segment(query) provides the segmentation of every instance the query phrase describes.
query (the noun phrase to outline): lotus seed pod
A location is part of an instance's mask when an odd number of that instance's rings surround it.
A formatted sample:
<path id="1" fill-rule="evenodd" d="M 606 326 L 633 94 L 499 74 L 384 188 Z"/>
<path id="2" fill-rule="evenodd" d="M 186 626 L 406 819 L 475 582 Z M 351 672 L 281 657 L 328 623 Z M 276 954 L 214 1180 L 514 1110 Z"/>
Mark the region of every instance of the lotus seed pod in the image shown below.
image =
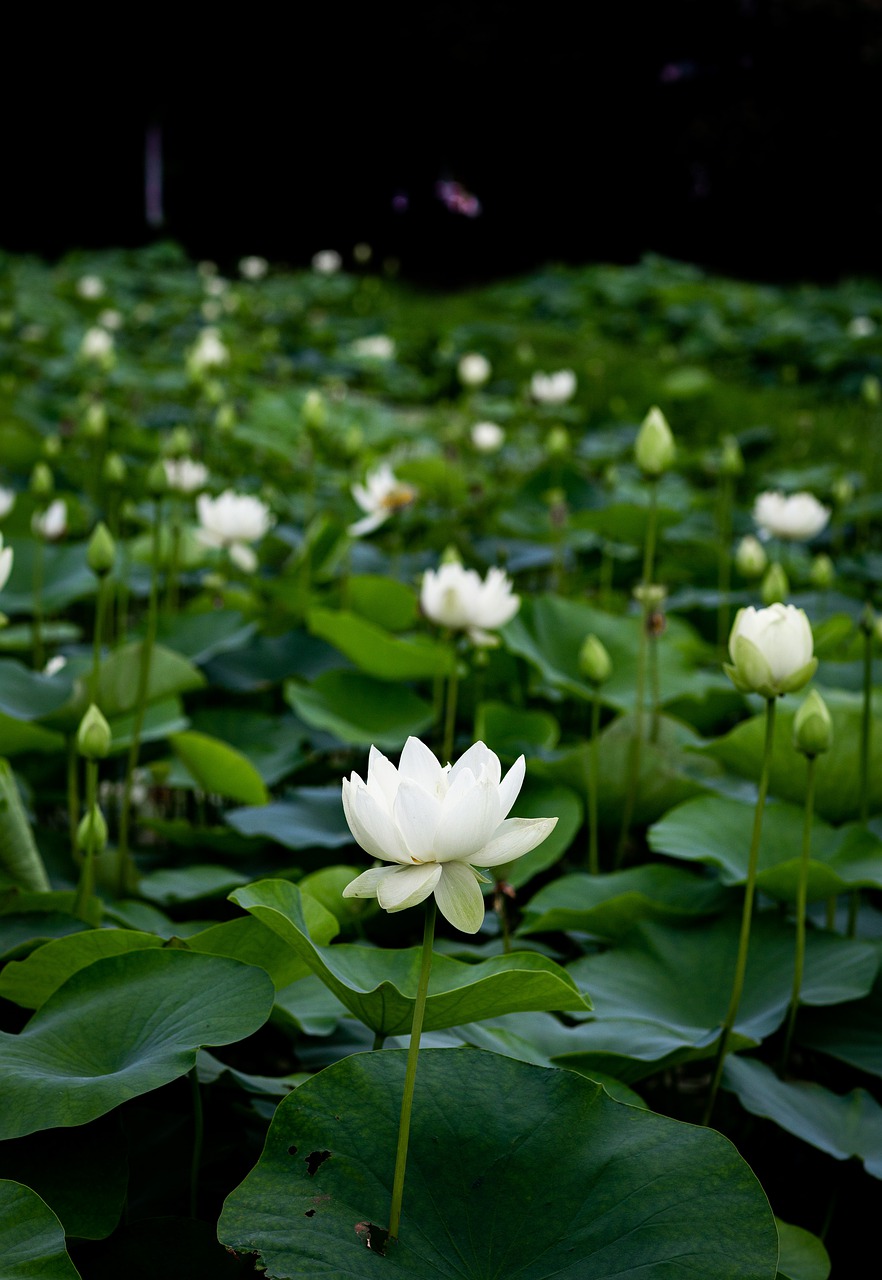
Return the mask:
<path id="1" fill-rule="evenodd" d="M 77 847 L 80 851 L 85 852 L 89 850 L 96 855 L 100 854 L 106 849 L 108 837 L 107 825 L 100 807 L 96 803 L 84 816 L 78 826 L 76 839 Z"/>
<path id="2" fill-rule="evenodd" d="M 651 479 L 657 479 L 673 465 L 676 449 L 674 438 L 663 412 L 655 405 L 646 416 L 638 433 L 635 445 L 635 460 L 644 477 Z"/>
<path id="3" fill-rule="evenodd" d="M 769 567 L 763 579 L 760 590 L 762 602 L 766 606 L 785 601 L 790 592 L 790 586 L 787 574 L 780 563 L 774 562 Z"/>
<path id="4" fill-rule="evenodd" d="M 812 585 L 819 589 L 828 589 L 833 583 L 836 576 L 834 564 L 831 558 L 825 554 L 820 554 L 812 560 L 809 576 Z"/>
<path id="5" fill-rule="evenodd" d="M 42 500 L 50 498 L 54 491 L 54 480 L 52 472 L 46 462 L 38 460 L 32 471 L 30 481 L 30 490 L 37 499 Z"/>
<path id="6" fill-rule="evenodd" d="M 111 732 L 108 722 L 96 704 L 92 703 L 80 722 L 76 737 L 76 744 L 79 754 L 88 760 L 104 759 L 109 753 L 111 744 Z"/>
<path id="7" fill-rule="evenodd" d="M 747 535 L 739 542 L 735 555 L 735 565 L 740 575 L 749 579 L 757 578 L 764 573 L 768 565 L 768 557 L 760 541 L 754 535 Z"/>
<path id="8" fill-rule="evenodd" d="M 662 584 L 645 584 L 641 583 L 633 587 L 633 598 L 650 612 L 657 611 L 663 604 L 667 594 L 667 587 Z"/>
<path id="9" fill-rule="evenodd" d="M 95 528 L 90 538 L 87 550 L 87 565 L 95 575 L 100 577 L 109 573 L 113 567 L 116 553 L 115 542 L 106 524 L 102 520 Z"/>
<path id="10" fill-rule="evenodd" d="M 579 668 L 587 680 L 598 687 L 608 681 L 612 674 L 613 668 L 610 656 L 606 648 L 597 636 L 589 633 L 581 647 L 579 655 Z"/>
<path id="11" fill-rule="evenodd" d="M 830 715 L 822 697 L 816 690 L 812 690 L 799 707 L 795 716 L 793 726 L 793 743 L 796 750 L 809 757 L 813 757 L 829 750 L 833 741 L 833 729 Z"/>

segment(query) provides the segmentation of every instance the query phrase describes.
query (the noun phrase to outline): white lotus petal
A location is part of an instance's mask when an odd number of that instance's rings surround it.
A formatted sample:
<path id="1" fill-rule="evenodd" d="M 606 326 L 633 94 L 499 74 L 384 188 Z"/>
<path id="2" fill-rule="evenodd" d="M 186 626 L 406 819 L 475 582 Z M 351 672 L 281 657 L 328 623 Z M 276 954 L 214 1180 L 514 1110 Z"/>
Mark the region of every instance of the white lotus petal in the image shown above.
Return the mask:
<path id="1" fill-rule="evenodd" d="M 401 754 L 399 765 L 399 774 L 418 783 L 429 795 L 441 797 L 446 789 L 446 772 L 429 748 L 418 738 L 411 736 L 407 740 Z"/>
<path id="2" fill-rule="evenodd" d="M 441 803 L 416 782 L 408 778 L 402 778 L 393 807 L 393 817 L 409 853 L 421 861 L 434 861 L 434 840 L 441 813 Z"/>
<path id="3" fill-rule="evenodd" d="M 489 843 L 474 856 L 472 860 L 477 867 L 492 867 L 517 859 L 530 851 L 541 843 L 550 833 L 558 821 L 557 817 L 532 819 L 518 818 L 509 818 L 502 823 Z"/>
<path id="4" fill-rule="evenodd" d="M 507 817 L 521 789 L 525 775 L 525 758 L 522 754 L 509 769 L 499 788 L 499 796 L 501 807 L 501 819 Z"/>
<path id="5" fill-rule="evenodd" d="M 370 749 L 367 782 L 368 789 L 378 801 L 382 800 L 391 816 L 392 808 L 399 783 L 399 776 L 398 771 L 385 755 L 372 745 Z"/>
<path id="6" fill-rule="evenodd" d="M 372 868 L 364 872 L 346 886 L 342 892 L 344 898 L 356 897 L 363 898 L 376 898 L 379 886 L 383 879 L 397 872 L 398 866 L 386 866 L 377 868 Z"/>
<path id="7" fill-rule="evenodd" d="M 490 776 L 484 774 L 476 781 L 469 770 L 456 777 L 445 800 L 434 841 L 434 856 L 440 863 L 452 860 L 477 861 L 474 853 L 484 847 L 499 827 L 502 816 L 497 785 Z"/>
<path id="8" fill-rule="evenodd" d="M 347 533 L 352 537 L 360 537 L 374 530 L 384 523 L 392 513 L 387 511 L 382 511 L 368 515 L 348 526 Z"/>
<path id="9" fill-rule="evenodd" d="M 459 773 L 465 770 L 470 770 L 476 778 L 480 775 L 482 765 L 486 768 L 494 783 L 498 786 L 501 775 L 501 766 L 498 758 L 483 742 L 479 741 L 472 745 L 457 761 L 451 768 L 450 779 L 451 786 Z"/>
<path id="10" fill-rule="evenodd" d="M 366 789 L 358 788 L 350 793 L 351 808 L 356 825 L 352 828 L 357 841 L 370 855 L 384 860 L 410 864 L 412 859 L 398 828 L 386 810 Z"/>
<path id="11" fill-rule="evenodd" d="M 379 904 L 383 909 L 391 912 L 405 909 L 424 901 L 434 890 L 440 879 L 442 869 L 437 863 L 394 868 L 391 876 L 385 877 L 379 882 L 377 895 Z"/>
<path id="12" fill-rule="evenodd" d="M 440 878 L 435 888 L 435 898 L 441 914 L 456 928 L 465 933 L 474 934 L 479 930 L 484 919 L 484 900 L 476 875 L 469 866 L 460 862 L 448 862 L 442 867 Z"/>

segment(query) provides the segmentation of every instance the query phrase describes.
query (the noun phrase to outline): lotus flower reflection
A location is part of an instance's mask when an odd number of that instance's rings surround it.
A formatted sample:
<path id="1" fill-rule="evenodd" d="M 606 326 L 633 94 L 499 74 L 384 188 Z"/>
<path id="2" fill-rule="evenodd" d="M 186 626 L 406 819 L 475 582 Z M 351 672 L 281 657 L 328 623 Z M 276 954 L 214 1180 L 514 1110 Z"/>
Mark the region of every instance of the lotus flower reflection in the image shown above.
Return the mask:
<path id="1" fill-rule="evenodd" d="M 380 907 L 393 913 L 418 904 L 434 893 L 438 908 L 450 923 L 465 933 L 476 933 L 484 920 L 484 902 L 480 884 L 489 881 L 475 869 L 499 866 L 522 856 L 544 841 L 556 824 L 557 818 L 507 818 L 524 781 L 525 761 L 522 755 L 502 779 L 499 758 L 482 742 L 477 742 L 453 765 L 442 765 L 419 739 L 408 738 L 397 769 L 375 746 L 370 751 L 367 783 L 356 773 L 343 780 L 343 804 L 347 822 L 358 844 L 370 855 L 393 865 L 371 868 L 352 881 L 343 892 L 343 897 L 377 897 Z"/>

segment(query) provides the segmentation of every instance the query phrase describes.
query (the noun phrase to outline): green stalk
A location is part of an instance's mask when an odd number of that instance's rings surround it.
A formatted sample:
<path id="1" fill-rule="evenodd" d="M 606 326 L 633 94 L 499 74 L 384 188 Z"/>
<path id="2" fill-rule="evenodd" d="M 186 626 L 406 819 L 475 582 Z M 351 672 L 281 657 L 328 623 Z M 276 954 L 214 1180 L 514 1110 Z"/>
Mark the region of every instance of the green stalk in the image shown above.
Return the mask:
<path id="1" fill-rule="evenodd" d="M 591 735 L 589 746 L 588 801 L 589 833 L 589 872 L 593 875 L 599 874 L 598 804 L 599 746 L 598 740 L 599 736 L 600 704 L 599 689 L 595 687 L 591 709 Z"/>
<path id="2" fill-rule="evenodd" d="M 807 759 L 807 781 L 802 848 L 796 907 L 796 940 L 794 982 L 781 1062 L 781 1075 L 786 1071 L 795 1024 L 804 968 L 807 892 L 814 800 L 816 757 L 810 755 Z"/>
<path id="3" fill-rule="evenodd" d="M 77 847 L 77 836 L 79 816 L 79 792 L 78 769 L 79 757 L 76 742 L 76 733 L 67 734 L 65 739 L 67 760 L 67 801 L 69 838 L 72 859 L 76 855 Z"/>
<path id="4" fill-rule="evenodd" d="M 431 967 L 436 909 L 435 897 L 431 895 L 427 904 L 421 962 L 416 999 L 414 1006 L 400 1118 L 390 1213 L 389 1239 L 396 1240 L 399 1232 L 411 1115 L 420 1041 L 426 1005 Z"/>
<path id="5" fill-rule="evenodd" d="M 644 698 L 647 670 L 649 605 L 648 592 L 644 592 L 641 608 L 641 618 L 635 698 L 635 721 L 629 756 L 627 788 L 615 861 L 615 866 L 619 867 L 623 859 L 628 835 L 636 803 L 642 750 Z M 657 517 L 657 479 L 649 478 L 649 503 L 642 576 L 642 584 L 646 589 L 652 582 L 655 550 Z"/>
<path id="6" fill-rule="evenodd" d="M 611 553 L 609 542 L 605 540 L 602 546 L 599 572 L 598 603 L 601 608 L 607 607 L 612 592 L 614 572 L 614 559 Z"/>
<path id="7" fill-rule="evenodd" d="M 709 1125 L 715 1104 L 730 1039 L 735 1024 L 742 994 L 747 962 L 763 815 L 768 787 L 773 743 L 776 700 L 770 697 L 766 703 L 766 717 L 764 751 L 749 854 L 748 869 L 735 971 L 729 1005 L 721 1031 L 712 1082 L 703 1122 Z"/>
<path id="8" fill-rule="evenodd" d="M 649 740 L 654 745 L 658 740 L 660 721 L 660 689 L 659 666 L 659 636 L 654 629 L 648 639 L 651 716 L 650 721 Z"/>
<path id="9" fill-rule="evenodd" d="M 859 820 L 861 825 L 866 828 L 869 816 L 869 766 L 871 742 L 872 714 L 872 664 L 874 635 L 871 617 L 862 628 L 864 638 L 863 665 L 862 709 L 860 739 L 860 783 Z M 850 939 L 856 936 L 858 915 L 860 904 L 860 890 L 852 890 L 849 895 L 847 935 Z"/>
<path id="10" fill-rule="evenodd" d="M 170 538 L 169 562 L 166 580 L 166 587 L 165 606 L 168 613 L 173 613 L 177 610 L 179 594 L 179 572 L 182 531 L 181 500 L 176 496 L 171 499 Z"/>
<path id="11" fill-rule="evenodd" d="M 718 571 L 718 587 L 719 597 L 717 623 L 718 645 L 725 650 L 728 641 L 730 621 L 730 609 L 728 597 L 731 585 L 732 519 L 733 497 L 733 477 L 726 473 L 721 479 L 718 506 L 718 546 L 719 550 Z"/>
<path id="12" fill-rule="evenodd" d="M 160 531 L 161 501 L 157 499 L 155 504 L 151 556 L 151 579 L 145 635 L 141 648 L 132 739 L 127 758 L 120 817 L 118 843 L 118 893 L 123 897 L 135 875 L 135 869 L 129 850 L 129 833 L 133 776 L 137 765 L 146 706 L 150 667 L 157 628 L 158 602 L 158 586 L 160 566 Z"/>
<path id="13" fill-rule="evenodd" d="M 42 636 L 42 598 L 44 567 L 44 542 L 42 536 L 38 533 L 35 539 L 35 546 L 33 564 L 33 594 L 32 633 L 33 665 L 35 670 L 42 671 L 45 664 L 45 654 Z"/>
<path id="14" fill-rule="evenodd" d="M 458 666 L 455 648 L 452 649 L 453 662 L 447 684 L 447 697 L 441 761 L 443 765 L 451 760 L 454 745 L 458 690 Z"/>
<path id="15" fill-rule="evenodd" d="M 104 633 L 108 616 L 108 608 L 110 589 L 109 574 L 101 574 L 98 579 L 98 583 L 93 638 L 93 656 L 90 683 L 90 701 L 97 705 L 99 680 Z"/>
<path id="16" fill-rule="evenodd" d="M 82 919 L 87 919 L 87 904 L 94 891 L 94 860 L 95 856 L 93 827 L 90 822 L 88 838 L 83 852 L 83 859 L 73 907 L 73 914 Z M 86 760 L 86 815 L 92 815 L 97 798 L 98 760 Z"/>

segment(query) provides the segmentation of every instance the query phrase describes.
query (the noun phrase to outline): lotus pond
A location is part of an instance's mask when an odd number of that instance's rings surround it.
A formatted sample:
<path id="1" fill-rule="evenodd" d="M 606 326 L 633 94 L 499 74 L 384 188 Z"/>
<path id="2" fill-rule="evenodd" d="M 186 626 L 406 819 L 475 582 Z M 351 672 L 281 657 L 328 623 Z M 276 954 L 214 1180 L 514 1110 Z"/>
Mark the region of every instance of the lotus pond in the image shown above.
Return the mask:
<path id="1" fill-rule="evenodd" d="M 296 274 L 250 258 L 225 273 L 165 246 L 69 257 L 57 264 L 0 256 L 0 1013 L 0 1271 L 4 1277 L 470 1277 L 817 1279 L 859 1270 L 874 1240 L 882 1165 L 882 634 L 876 611 L 882 563 L 882 285 L 782 288 L 716 279 L 676 262 L 555 270 L 457 295 L 427 295 L 328 251 Z"/>

